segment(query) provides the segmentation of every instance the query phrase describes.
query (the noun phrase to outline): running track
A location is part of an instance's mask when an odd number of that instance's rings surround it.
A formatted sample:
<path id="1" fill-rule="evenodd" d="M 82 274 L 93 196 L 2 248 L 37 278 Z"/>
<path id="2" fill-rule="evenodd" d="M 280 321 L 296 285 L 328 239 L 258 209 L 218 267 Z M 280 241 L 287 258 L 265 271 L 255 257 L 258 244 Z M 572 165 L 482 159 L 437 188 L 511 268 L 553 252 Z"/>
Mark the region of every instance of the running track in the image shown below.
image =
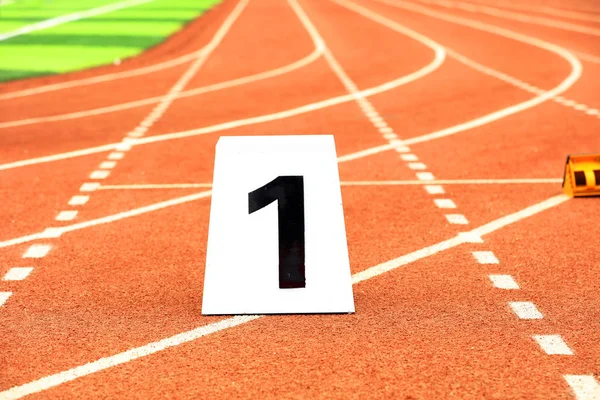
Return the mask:
<path id="1" fill-rule="evenodd" d="M 600 80 L 600 12 L 589 2 L 524 2 L 516 9 L 499 0 L 460 2 L 436 0 L 227 0 L 160 46 L 122 64 L 66 75 L 0 85 L 0 175 L 1 179 L 0 282 L 0 398 L 145 398 L 180 397 L 209 398 L 520 398 L 600 399 L 600 246 L 600 204 L 596 198 L 569 200 L 561 196 L 560 181 L 566 153 L 600 152 Z M 353 315 L 206 317 L 200 315 L 214 149 L 219 135 L 334 133 L 338 152 L 356 308 Z"/>

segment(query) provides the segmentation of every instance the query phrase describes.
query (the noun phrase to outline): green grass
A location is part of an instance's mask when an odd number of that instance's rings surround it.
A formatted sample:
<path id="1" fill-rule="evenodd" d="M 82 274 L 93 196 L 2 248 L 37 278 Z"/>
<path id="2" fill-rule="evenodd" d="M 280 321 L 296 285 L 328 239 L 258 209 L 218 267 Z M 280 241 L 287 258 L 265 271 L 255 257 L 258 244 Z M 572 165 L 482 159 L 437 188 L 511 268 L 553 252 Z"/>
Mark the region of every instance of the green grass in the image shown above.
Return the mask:
<path id="1" fill-rule="evenodd" d="M 122 59 L 136 55 L 148 48 L 156 45 L 178 30 L 185 24 L 222 0 L 155 0 L 155 1 L 29 33 L 0 41 L 0 81 L 67 72 L 112 63 L 117 59 Z M 28 25 L 59 16 L 118 2 L 120 0 L 15 0 L 14 3 L 0 6 L 0 34 L 10 32 Z"/>

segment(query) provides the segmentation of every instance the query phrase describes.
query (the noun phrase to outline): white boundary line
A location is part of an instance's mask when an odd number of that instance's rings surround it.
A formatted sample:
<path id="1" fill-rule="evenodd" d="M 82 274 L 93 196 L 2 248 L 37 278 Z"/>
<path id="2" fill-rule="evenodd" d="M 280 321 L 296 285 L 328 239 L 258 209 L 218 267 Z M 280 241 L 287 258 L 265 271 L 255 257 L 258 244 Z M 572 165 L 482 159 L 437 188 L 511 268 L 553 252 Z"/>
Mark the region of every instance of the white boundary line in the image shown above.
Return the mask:
<path id="1" fill-rule="evenodd" d="M 177 66 L 193 60 L 206 50 L 206 45 L 201 48 L 193 52 L 162 62 L 121 72 L 112 73 L 100 75 L 94 77 L 74 80 L 55 84 L 51 84 L 28 89 L 4 93 L 0 94 L 0 100 L 4 100 L 34 95 L 76 87 L 89 85 L 137 76 L 153 73 Z"/>
<path id="2" fill-rule="evenodd" d="M 527 11 L 561 17 L 565 19 L 571 19 L 594 22 L 600 22 L 600 16 L 586 13 L 584 12 L 571 11 L 551 7 L 537 6 L 539 7 L 527 6 L 524 4 L 505 2 L 481 2 L 483 3 L 472 2 L 480 5 L 484 5 L 508 9 Z"/>
<path id="3" fill-rule="evenodd" d="M 25 396 L 43 391 L 94 373 L 98 372 L 189 342 L 211 334 L 231 328 L 264 317 L 259 315 L 245 315 L 232 317 L 169 337 L 79 366 L 0 392 L 0 399 L 5 400 L 17 399 Z M 457 236 L 422 249 L 366 269 L 352 276 L 353 285 L 435 254 L 458 246 L 466 242 L 464 234 Z M 470 234 L 481 236 L 495 231 L 501 228 L 556 206 L 568 200 L 568 196 L 560 195 L 551 198 L 491 222 L 471 231 Z"/>
<path id="4" fill-rule="evenodd" d="M 33 32 L 50 28 L 67 23 L 108 13 L 127 8 L 151 2 L 156 0 L 126 0 L 119 2 L 110 4 L 83 11 L 76 12 L 60 16 L 24 26 L 13 31 L 2 34 L 0 34 L 0 41 L 2 41 L 18 36 L 27 34 Z"/>
<path id="5" fill-rule="evenodd" d="M 278 120 L 349 102 L 354 100 L 355 94 L 347 94 L 308 104 L 291 109 L 270 114 L 222 123 L 216 125 L 185 131 L 147 137 L 136 140 L 132 145 L 140 145 L 196 136 L 251 125 Z M 121 142 L 84 149 L 30 159 L 17 161 L 0 165 L 0 171 L 67 159 L 110 151 L 116 148 Z M 436 57 L 426 66 L 414 72 L 383 84 L 360 91 L 357 95 L 368 97 L 394 89 L 428 74 L 437 68 L 443 61 L 443 57 L 436 52 Z"/>
<path id="6" fill-rule="evenodd" d="M 458 1 L 438 0 L 415 0 L 420 2 L 469 12 L 489 15 L 495 17 L 553 28 L 596 36 L 600 36 L 600 30 L 592 27 L 571 23 L 549 18 L 533 16 L 512 11 L 508 11 L 488 6 Z"/>
<path id="7" fill-rule="evenodd" d="M 566 50 L 552 44 L 527 36 L 476 21 L 433 11 L 424 7 L 403 2 L 403 6 L 393 2 L 391 5 L 403 8 L 444 20 L 489 32 L 546 49 L 566 59 L 573 67 L 571 74 L 556 87 L 532 99 L 454 126 L 424 135 L 404 140 L 405 144 L 415 144 L 448 136 L 481 126 L 535 106 L 565 91 L 581 77 L 582 68 L 578 59 Z M 437 57 L 427 66 L 411 74 L 372 88 L 367 89 L 354 94 L 340 96 L 280 112 L 239 120 L 232 121 L 198 129 L 153 136 L 138 140 L 134 145 L 138 145 L 201 135 L 290 117 L 351 101 L 357 96 L 369 97 L 395 88 L 426 74 L 444 60 Z M 0 171 L 94 154 L 113 150 L 119 143 L 105 145 L 58 154 L 13 162 L 0 165 Z M 365 8 L 352 3 L 342 3 L 332 0 L 366 17 L 393 29 L 400 27 L 400 25 Z M 349 161 L 393 149 L 394 145 L 386 144 L 341 157 L 340 162 Z M 492 70 L 460 56 L 459 61 L 468 63 L 467 65 L 490 74 Z M 507 80 L 514 85 L 515 78 Z M 496 77 L 506 75 L 497 72 Z M 458 56 L 457 52 L 450 55 Z M 391 4 L 386 1 L 378 0 L 386 3 Z"/>
<path id="8" fill-rule="evenodd" d="M 497 184 L 501 185 L 506 184 L 554 184 L 562 182 L 562 178 L 527 178 L 523 179 L 471 179 L 449 180 L 435 180 L 431 181 L 411 180 L 388 180 L 366 181 L 341 181 L 341 186 L 394 186 L 417 185 L 419 186 L 440 184 L 449 185 L 493 185 Z M 170 184 L 129 184 L 101 185 L 95 190 L 143 190 L 166 189 L 184 189 L 207 188 L 213 187 L 211 183 L 174 183 Z"/>
<path id="9" fill-rule="evenodd" d="M 174 96 L 174 99 L 186 98 L 234 87 L 282 75 L 294 71 L 312 63 L 321 56 L 323 50 L 321 45 L 317 44 L 314 50 L 308 55 L 290 64 L 270 70 L 259 73 L 214 84 L 182 91 Z M 98 108 L 63 114 L 41 117 L 28 118 L 19 120 L 0 122 L 0 129 L 15 127 L 33 124 L 69 120 L 112 113 L 145 106 L 158 103 L 163 100 L 168 95 L 163 95 Z M 208 44 L 202 52 L 197 53 L 198 57 L 206 54 Z"/>
<path id="10" fill-rule="evenodd" d="M 55 228 L 61 235 L 65 233 L 71 232 L 91 227 L 110 223 L 151 212 L 177 205 L 209 197 L 213 191 L 206 191 L 176 198 L 133 209 L 104 217 L 75 224 Z M 4 248 L 29 242 L 44 238 L 44 232 L 41 232 L 33 234 L 0 242 L 0 248 Z"/>
<path id="11" fill-rule="evenodd" d="M 437 12 L 422 6 L 402 1 L 374 0 L 381 3 L 419 13 L 435 18 L 487 32 L 544 49 L 558 55 L 571 64 L 572 70 L 568 77 L 557 86 L 529 100 L 486 115 L 467 122 L 424 135 L 402 141 L 408 145 L 429 141 L 451 135 L 478 127 L 533 107 L 557 96 L 572 86 L 580 77 L 582 73 L 582 66 L 578 59 L 568 51 L 561 47 L 535 38 L 478 21 L 460 17 L 456 17 L 450 14 Z M 519 80 L 475 62 L 449 49 L 446 49 L 449 56 L 470 67 L 523 89 L 524 83 Z M 342 3 L 338 0 L 332 0 L 372 20 L 385 19 L 370 10 L 350 2 Z M 371 154 L 393 149 L 391 145 L 384 145 L 376 148 L 365 150 Z M 394 21 L 386 19 L 387 23 L 394 25 Z"/>

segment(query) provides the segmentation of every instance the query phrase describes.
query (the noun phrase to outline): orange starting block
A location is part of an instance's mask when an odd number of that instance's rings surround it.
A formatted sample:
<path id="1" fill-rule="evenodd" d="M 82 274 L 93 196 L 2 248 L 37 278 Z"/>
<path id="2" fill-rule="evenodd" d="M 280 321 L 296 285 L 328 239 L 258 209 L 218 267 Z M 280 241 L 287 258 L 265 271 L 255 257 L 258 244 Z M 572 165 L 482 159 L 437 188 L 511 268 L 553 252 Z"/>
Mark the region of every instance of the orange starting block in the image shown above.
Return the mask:
<path id="1" fill-rule="evenodd" d="M 600 153 L 594 154 L 568 155 L 563 180 L 563 192 L 568 195 L 573 197 L 588 196 L 596 196 L 600 195 Z"/>

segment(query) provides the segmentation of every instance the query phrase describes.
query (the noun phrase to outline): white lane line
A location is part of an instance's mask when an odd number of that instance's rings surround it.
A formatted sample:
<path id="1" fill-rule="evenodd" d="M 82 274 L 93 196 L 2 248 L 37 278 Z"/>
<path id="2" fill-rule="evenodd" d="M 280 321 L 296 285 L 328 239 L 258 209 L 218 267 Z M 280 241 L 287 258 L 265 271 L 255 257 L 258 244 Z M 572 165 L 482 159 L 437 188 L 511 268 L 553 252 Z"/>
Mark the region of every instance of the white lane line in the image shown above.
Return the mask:
<path id="1" fill-rule="evenodd" d="M 91 227 L 114 222 L 124 219 L 145 214 L 151 212 L 177 205 L 209 197 L 211 194 L 211 190 L 180 197 L 138 208 L 96 219 L 62 227 L 56 228 L 62 233 L 66 233 Z M 43 233 L 38 233 L 0 242 L 0 248 L 8 247 L 33 241 L 42 238 Z"/>
<path id="2" fill-rule="evenodd" d="M 279 76 L 292 72 L 312 63 L 320 57 L 322 53 L 322 49 L 316 46 L 312 53 L 305 57 L 293 63 L 277 68 L 256 74 L 197 88 L 185 90 L 178 93 L 175 98 L 179 99 L 193 97 L 208 93 L 243 85 Z M 4 122 L 0 123 L 0 128 L 6 128 L 34 124 L 69 120 L 112 113 L 146 106 L 156 104 L 164 100 L 167 95 L 161 95 L 133 101 L 80 111 L 44 117 L 36 117 Z M 195 56 L 190 58 L 188 61 L 198 58 L 196 57 L 202 53 L 198 52 Z M 136 128 L 147 130 L 147 126 L 140 126 Z M 149 126 L 147 121 L 142 124 Z M 139 132 L 134 129 L 134 132 Z"/>
<path id="3" fill-rule="evenodd" d="M 41 21 L 33 24 L 27 25 L 6 33 L 0 34 L 0 41 L 2 41 L 18 36 L 46 29 L 67 23 L 112 12 L 123 9 L 151 2 L 155 0 L 127 0 L 123 1 L 98 7 L 91 9 L 72 13 Z"/>
<path id="4" fill-rule="evenodd" d="M 598 57 L 585 53 L 580 52 L 572 51 L 572 53 L 581 59 L 582 59 L 586 61 L 591 62 L 596 64 L 600 64 L 600 57 Z"/>
<path id="5" fill-rule="evenodd" d="M 154 342 L 119 353 L 61 372 L 0 392 L 0 399 L 16 399 L 46 390 L 88 375 L 120 365 L 142 357 L 147 356 L 172 347 L 195 340 L 201 337 L 258 319 L 263 316 L 238 316 L 227 318 L 215 323 L 203 326 Z M 460 237 L 456 237 L 369 268 L 353 275 L 352 280 L 353 284 L 367 280 L 392 270 L 457 246 L 464 243 Z M 558 205 L 570 198 L 566 196 L 555 196 L 544 201 L 528 207 L 508 216 L 491 222 L 477 229 L 490 233 L 507 225 L 521 220 Z M 0 247 L 4 247 L 1 242 Z"/>
<path id="6" fill-rule="evenodd" d="M 46 228 L 43 232 L 39 234 L 39 238 L 41 239 L 52 238 L 57 238 L 61 236 L 62 234 L 62 229 L 58 228 L 54 228 L 50 227 L 52 228 Z"/>
<path id="7" fill-rule="evenodd" d="M 93 171 L 89 176 L 90 179 L 103 179 L 107 178 L 110 174 L 110 171 L 106 170 L 95 170 L 97 171 Z"/>
<path id="8" fill-rule="evenodd" d="M 130 150 L 132 146 L 130 143 L 122 142 L 120 143 L 118 143 L 115 147 L 115 149 L 121 152 L 129 151 Z"/>
<path id="9" fill-rule="evenodd" d="M 89 183 L 85 183 L 80 187 L 80 191 L 83 192 L 92 192 L 99 188 L 100 184 L 101 183 L 95 182 L 87 182 Z"/>
<path id="10" fill-rule="evenodd" d="M 496 257 L 493 252 L 489 251 L 474 251 L 472 253 L 478 263 L 483 264 L 499 264 L 499 260 Z"/>
<path id="11" fill-rule="evenodd" d="M 193 60 L 205 51 L 206 45 L 204 47 L 190 53 L 162 62 L 139 68 L 137 68 L 126 71 L 101 75 L 90 78 L 76 80 L 55 84 L 46 85 L 18 91 L 5 93 L 0 96 L 0 100 L 9 99 L 54 91 L 64 89 L 76 87 L 111 81 L 119 79 L 143 75 L 160 71 L 180 65 Z M 228 18 L 233 14 L 237 12 L 237 8 L 234 8 Z M 224 23 L 229 19 L 225 19 Z"/>
<path id="12" fill-rule="evenodd" d="M 415 174 L 417 178 L 418 179 L 422 181 L 431 181 L 435 180 L 435 178 L 433 174 L 429 172 L 419 172 Z"/>
<path id="13" fill-rule="evenodd" d="M 383 129 L 390 130 L 394 133 L 392 129 L 375 109 L 371 103 L 365 97 L 352 80 L 344 70 L 326 44 L 324 40 L 296 0 L 288 0 L 288 2 L 312 38 L 314 42 L 322 44 L 324 57 L 329 66 L 349 93 L 351 94 L 373 126 L 380 131 Z M 405 27 L 401 27 L 398 31 L 403 34 L 410 37 L 433 50 L 436 59 L 444 59 L 445 55 L 444 49 L 437 43 Z M 401 140 L 394 138 L 389 140 L 390 144 L 397 144 L 402 147 L 405 147 Z M 422 164 L 418 163 L 413 165 L 414 169 L 425 169 L 423 168 L 415 168 Z"/>
<path id="14" fill-rule="evenodd" d="M 449 223 L 454 224 L 459 224 L 464 225 L 469 224 L 469 222 L 465 216 L 461 214 L 446 214 L 445 216 Z"/>
<path id="15" fill-rule="evenodd" d="M 507 215 L 473 230 L 470 232 L 483 236 L 515 222 L 515 218 L 522 219 L 540 212 L 546 209 L 557 206 L 571 199 L 569 196 L 562 194 L 560 195 L 554 196 L 546 200 L 535 205 L 522 210 L 517 213 Z"/>
<path id="16" fill-rule="evenodd" d="M 211 188 L 213 184 L 205 183 L 182 183 L 180 184 L 143 184 L 121 185 L 103 185 L 99 187 L 99 190 L 140 190 L 163 189 L 181 189 L 204 188 Z"/>
<path id="17" fill-rule="evenodd" d="M 0 292 L 0 307 L 2 307 L 6 302 L 12 294 L 12 292 Z M 3 393 L 0 393 L 0 397 L 2 394 Z"/>
<path id="18" fill-rule="evenodd" d="M 410 153 L 406 154 L 401 154 L 400 157 L 402 160 L 407 161 L 417 161 L 418 159 L 418 158 L 415 154 L 411 154 Z"/>
<path id="19" fill-rule="evenodd" d="M 562 21 L 545 17 L 533 16 L 512 11 L 508 11 L 495 8 L 456 1 L 432 0 L 417 0 L 429 4 L 433 4 L 449 8 L 457 8 L 468 12 L 485 14 L 497 17 L 526 23 L 539 25 L 574 32 L 582 33 L 594 36 L 600 36 L 600 29 L 593 28 L 588 26 L 572 23 Z"/>
<path id="20" fill-rule="evenodd" d="M 444 194 L 445 192 L 444 188 L 440 185 L 425 185 L 424 187 L 428 194 L 433 194 L 431 195 L 440 194 Z M 421 183 L 423 181 L 416 181 Z"/>
<path id="21" fill-rule="evenodd" d="M 483 184 L 512 184 L 533 183 L 538 184 L 557 183 L 561 183 L 562 179 L 556 179 L 516 179 L 512 180 L 508 179 L 504 180 L 412 180 L 386 181 L 341 181 L 341 186 L 346 186 L 350 187 L 357 186 L 392 186 L 417 185 L 424 186 L 425 190 L 430 194 L 445 194 L 444 188 L 439 185 L 432 185 L 431 183 L 462 185 Z M 83 191 L 104 190 L 170 189 L 208 188 L 212 187 L 212 183 L 184 183 L 162 184 L 135 184 L 113 185 L 100 185 L 100 183 L 87 183 L 79 190 Z M 340 161 L 345 156 L 341 156 L 338 160 Z"/>
<path id="22" fill-rule="evenodd" d="M 560 335 L 533 335 L 532 337 L 538 344 L 545 353 L 549 355 L 573 355 L 574 353 L 564 341 Z"/>
<path id="23" fill-rule="evenodd" d="M 508 304 L 514 313 L 521 319 L 542 319 L 543 315 L 538 309 L 534 303 L 530 302 L 509 302 Z"/>
<path id="24" fill-rule="evenodd" d="M 413 170 L 423 170 L 427 169 L 427 167 L 424 163 L 420 162 L 410 162 L 409 164 L 408 162 L 408 167 Z"/>
<path id="25" fill-rule="evenodd" d="M 446 209 L 452 209 L 456 208 L 456 204 L 450 199 L 434 199 L 434 201 L 435 205 L 439 208 Z"/>
<path id="26" fill-rule="evenodd" d="M 415 144 L 440 138 L 478 127 L 533 107 L 555 97 L 568 89 L 580 78 L 582 71 L 581 63 L 573 54 L 561 47 L 542 40 L 475 20 L 456 16 L 447 13 L 439 12 L 419 5 L 397 0 L 393 2 L 388 0 L 375 0 L 394 7 L 401 8 L 453 23 L 484 31 L 525 43 L 541 48 L 558 55 L 570 63 L 572 69 L 568 77 L 557 86 L 548 91 L 544 91 L 532 99 L 526 101 L 458 125 L 435 132 L 406 140 L 406 144 Z M 514 85 L 519 80 L 475 62 L 447 48 L 448 55 L 485 74 L 490 75 Z M 370 19 L 372 12 L 362 7 L 349 7 L 350 2 L 343 4 Z M 337 3 L 342 4 L 337 0 L 331 0 Z"/>
<path id="27" fill-rule="evenodd" d="M 600 385 L 595 378 L 591 375 L 564 375 L 565 379 L 573 391 L 577 400 L 600 400 Z"/>
<path id="28" fill-rule="evenodd" d="M 23 255 L 23 258 L 42 258 L 46 256 L 51 249 L 52 245 L 37 244 L 33 244 L 35 245 L 31 245 Z"/>
<path id="29" fill-rule="evenodd" d="M 3 278 L 3 280 L 8 281 L 18 281 L 26 279 L 31 272 L 32 272 L 34 268 L 32 267 L 13 267 L 7 272 Z"/>
<path id="30" fill-rule="evenodd" d="M 72 206 L 84 205 L 85 204 L 89 201 L 89 196 L 83 195 L 75 195 L 69 200 L 68 204 Z"/>
<path id="31" fill-rule="evenodd" d="M 455 126 L 407 140 L 407 144 L 420 143 L 452 135 L 478 127 L 533 107 L 555 97 L 573 85 L 581 77 L 582 68 L 578 59 L 563 48 L 541 40 L 470 19 L 455 17 L 449 14 L 436 12 L 427 8 L 407 3 L 400 4 L 377 0 L 391 5 L 407 9 L 437 18 L 492 33 L 543 48 L 562 57 L 571 64 L 572 70 L 568 77 L 557 86 L 529 100 Z M 353 95 L 344 95 L 281 112 L 229 122 L 212 126 L 186 131 L 154 136 L 140 140 L 137 144 L 147 144 L 193 136 L 285 118 L 343 103 L 354 99 Z M 116 144 L 102 146 L 14 162 L 0 165 L 0 170 L 4 170 L 82 156 L 112 150 Z M 436 54 L 435 61 L 412 74 L 360 92 L 362 96 L 367 97 L 390 90 L 409 81 L 417 79 L 415 75 L 423 76 L 435 69 L 442 63 L 445 56 Z M 402 26 L 367 9 L 356 5 L 332 0 L 341 5 L 394 30 L 401 30 Z M 461 56 L 457 60 L 486 74 L 505 80 L 513 85 L 517 79 L 513 78 L 506 80 L 507 75 L 493 70 Z M 376 154 L 395 148 L 390 145 L 381 145 L 346 157 L 345 162 L 356 157 Z M 453 51 L 454 58 L 460 55 Z"/>
<path id="32" fill-rule="evenodd" d="M 124 153 L 122 152 L 113 152 L 109 154 L 108 159 L 111 160 L 120 160 L 124 157 Z"/>
<path id="33" fill-rule="evenodd" d="M 471 232 L 459 232 L 458 235 L 464 243 L 482 243 L 484 242 L 482 238 L 478 235 Z"/>
<path id="34" fill-rule="evenodd" d="M 61 211 L 58 215 L 57 214 L 56 221 L 71 221 L 77 217 L 78 211 L 74 210 L 69 210 L 67 211 Z"/>
<path id="35" fill-rule="evenodd" d="M 497 7 L 501 7 L 511 9 L 521 10 L 528 11 L 533 11 L 536 13 L 541 13 L 560 17 L 570 19 L 576 19 L 585 21 L 600 22 L 600 16 L 592 14 L 587 14 L 584 12 L 569 11 L 564 9 L 550 7 L 534 6 L 528 6 L 524 4 L 516 3 L 504 2 L 500 4 L 494 1 L 493 5 Z"/>
<path id="36" fill-rule="evenodd" d="M 443 180 L 433 179 L 428 182 L 424 182 L 417 180 L 392 180 L 370 181 L 364 181 L 356 182 L 357 184 L 372 185 L 405 185 L 420 184 L 431 185 L 435 184 L 442 185 L 440 184 L 453 185 L 470 185 L 505 184 L 549 184 L 562 183 L 562 178 L 542 178 L 538 179 L 469 179 L 447 180 Z M 339 157 L 344 159 L 345 156 Z"/>
<path id="37" fill-rule="evenodd" d="M 211 195 L 211 191 L 206 191 L 195 194 L 179 197 L 139 208 L 126 211 L 97 219 L 59 228 L 62 233 L 74 231 L 103 224 L 110 223 L 162 209 L 208 197 Z M 488 234 L 520 220 L 539 213 L 550 208 L 555 207 L 571 199 L 569 196 L 561 194 L 553 197 L 514 213 L 500 218 L 484 225 L 469 232 L 469 234 L 481 236 Z M 29 242 L 43 238 L 43 232 L 3 241 L 0 242 L 0 248 L 8 247 Z M 463 243 L 461 235 L 460 243 Z"/>
<path id="38" fill-rule="evenodd" d="M 99 165 L 99 169 L 113 169 L 116 165 L 116 161 L 104 161 Z"/>
<path id="39" fill-rule="evenodd" d="M 520 288 L 517 283 L 511 275 L 501 274 L 493 274 L 488 276 L 495 287 L 500 289 L 511 290 L 516 290 Z"/>

